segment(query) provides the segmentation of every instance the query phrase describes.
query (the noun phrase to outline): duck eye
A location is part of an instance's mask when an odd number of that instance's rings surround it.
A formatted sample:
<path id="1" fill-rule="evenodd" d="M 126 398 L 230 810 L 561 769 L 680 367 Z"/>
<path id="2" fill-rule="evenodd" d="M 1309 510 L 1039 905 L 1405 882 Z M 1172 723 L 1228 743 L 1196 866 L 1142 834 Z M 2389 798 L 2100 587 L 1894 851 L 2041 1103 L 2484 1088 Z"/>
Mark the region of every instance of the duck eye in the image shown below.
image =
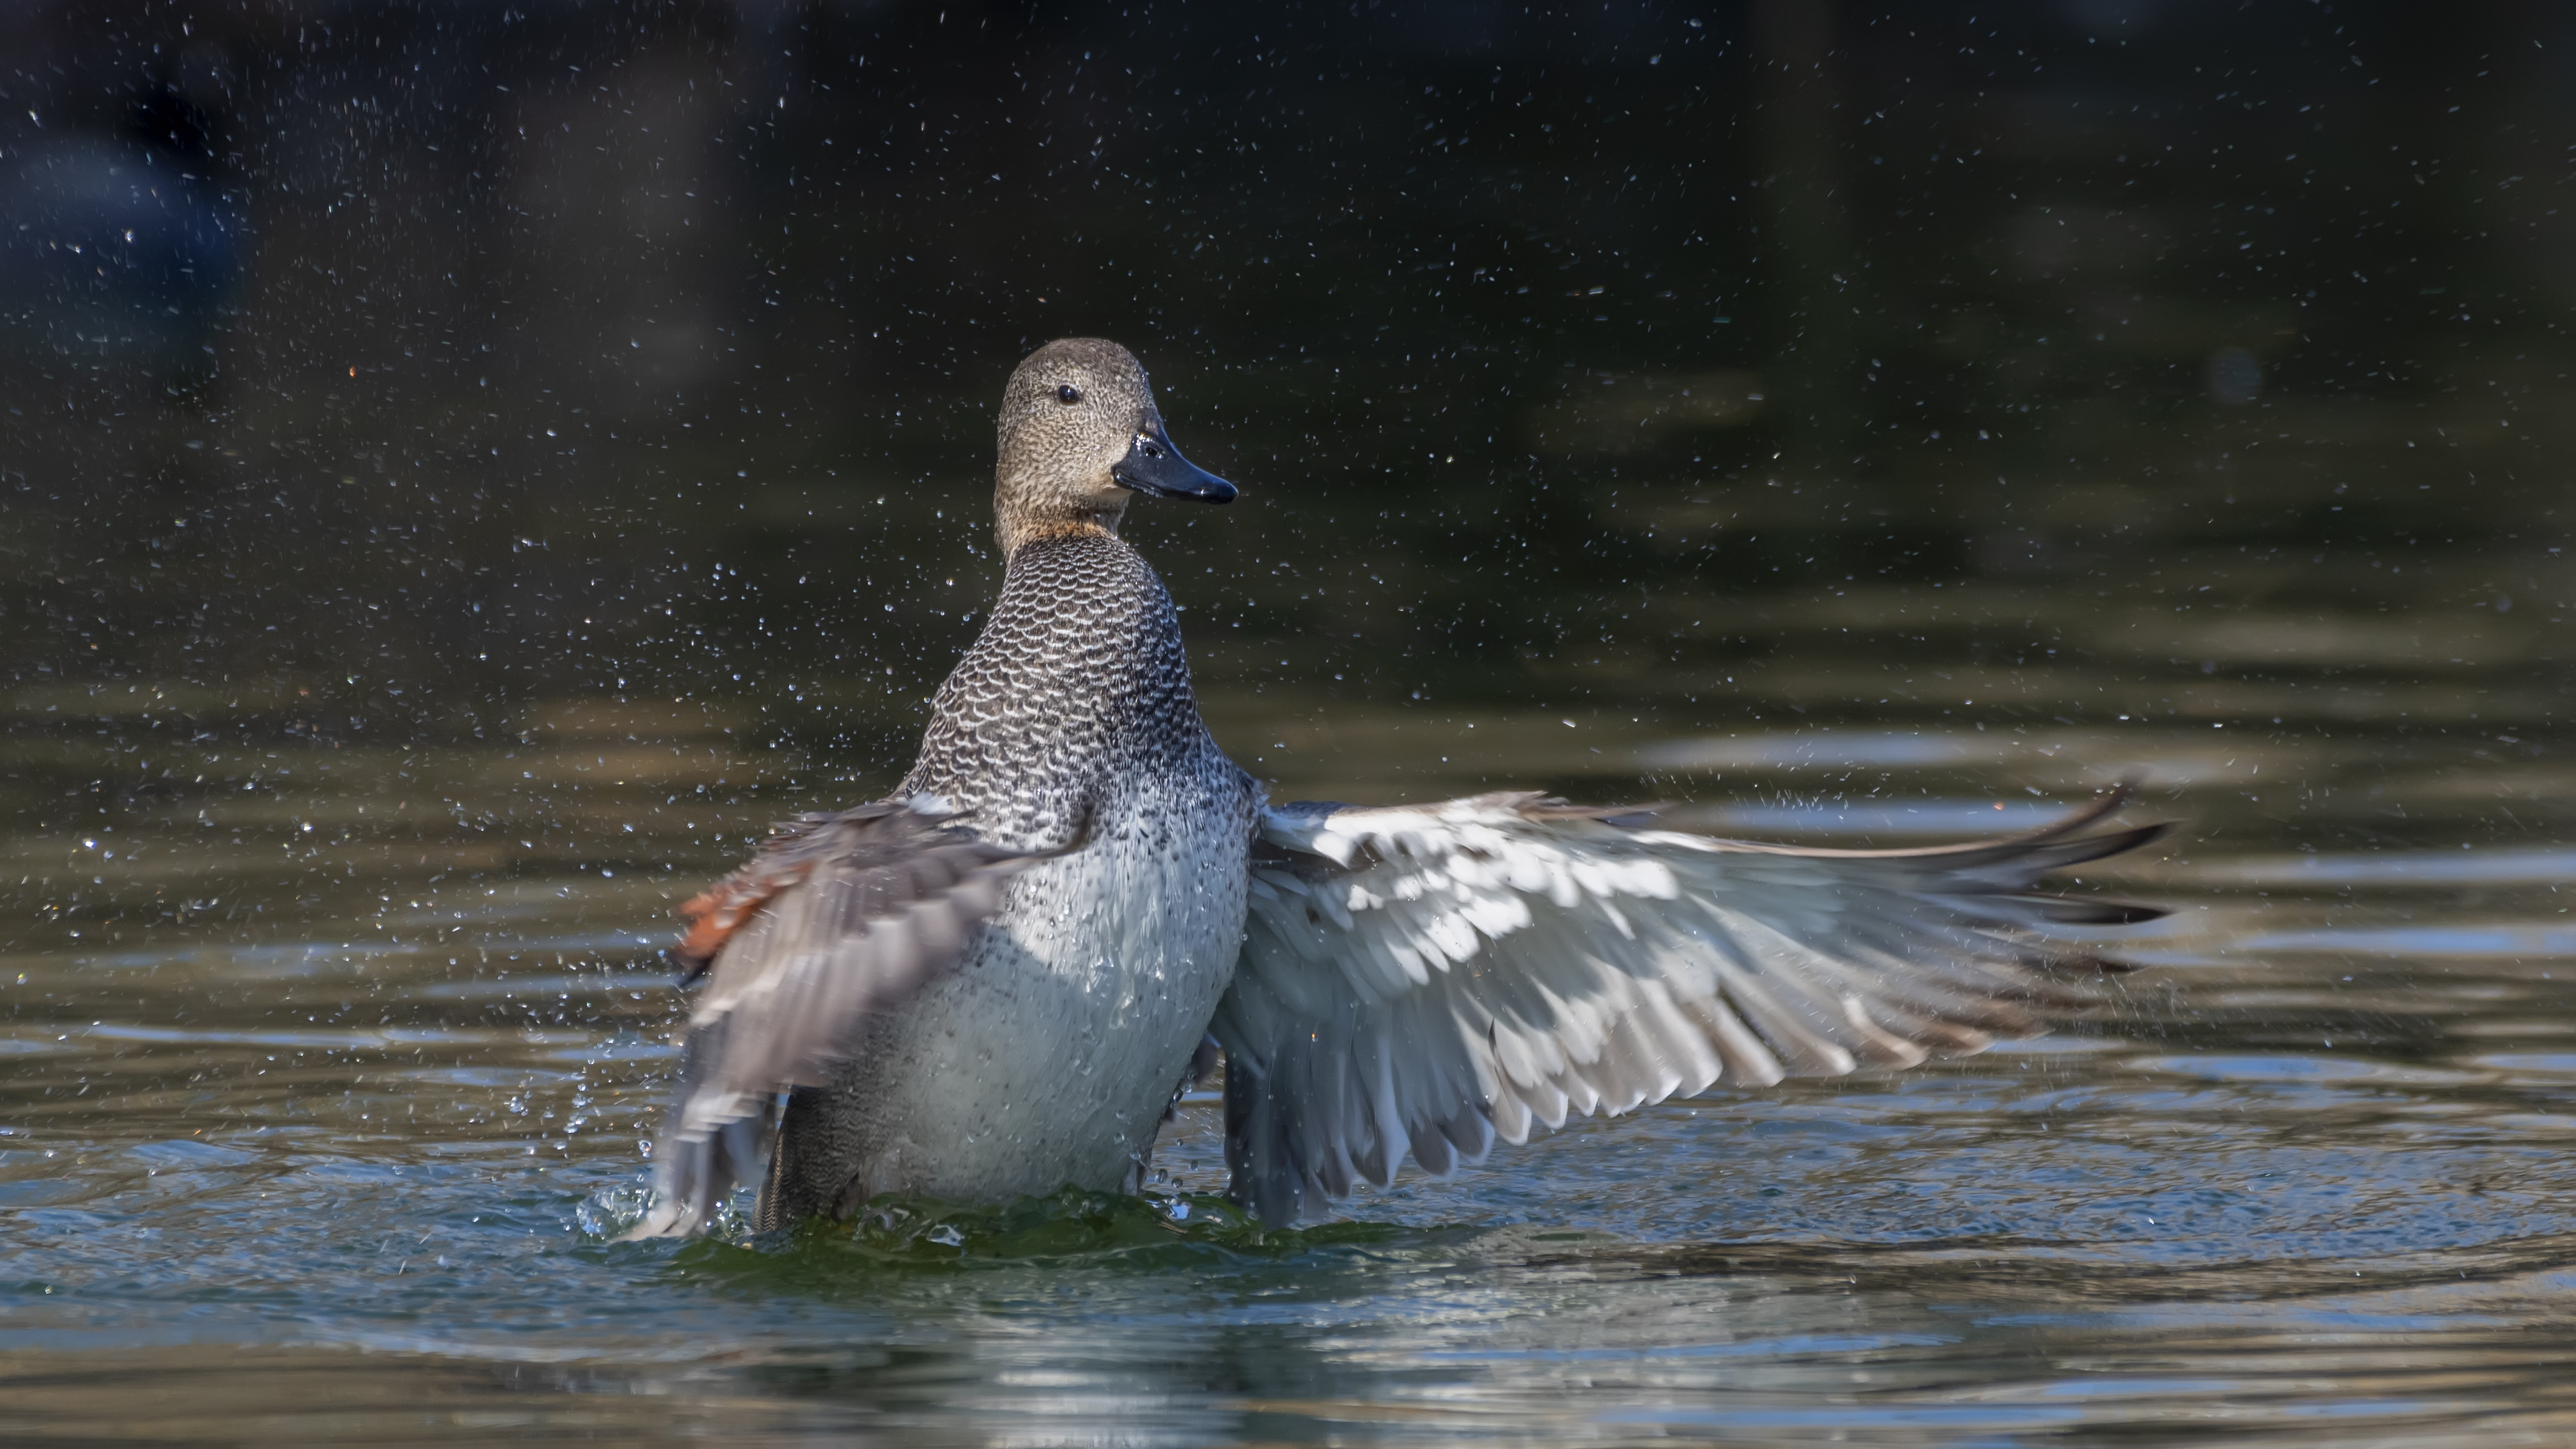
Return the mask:
<path id="1" fill-rule="evenodd" d="M 1068 405 L 1076 404 L 1082 401 L 1083 393 L 1076 387 L 1067 383 L 1056 388 L 1056 396 L 1061 403 Z"/>

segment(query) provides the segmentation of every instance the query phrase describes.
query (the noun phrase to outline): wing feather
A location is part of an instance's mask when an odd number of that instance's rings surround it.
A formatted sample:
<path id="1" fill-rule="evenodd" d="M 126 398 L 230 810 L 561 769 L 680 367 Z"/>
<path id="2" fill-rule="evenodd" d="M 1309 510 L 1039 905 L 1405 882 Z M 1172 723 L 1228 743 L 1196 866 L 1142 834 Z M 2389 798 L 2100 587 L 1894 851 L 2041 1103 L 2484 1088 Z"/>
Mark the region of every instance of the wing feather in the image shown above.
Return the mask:
<path id="1" fill-rule="evenodd" d="M 901 1001 L 961 955 L 975 927 L 997 910 L 1010 877 L 1059 851 L 1024 851 L 986 843 L 949 821 L 945 807 L 926 799 L 879 802 L 836 814 L 803 816 L 780 827 L 744 868 L 682 909 L 691 927 L 674 954 L 693 979 L 704 977 L 684 1042 L 680 1080 L 655 1150 L 655 1204 L 628 1237 L 686 1236 L 703 1229 L 735 1184 L 756 1179 L 769 1145 L 771 1104 L 789 1087 L 819 1083 L 858 1038 L 869 1016 Z"/>
<path id="2" fill-rule="evenodd" d="M 1652 829 L 1639 813 L 1581 809 L 1529 794 L 1490 795 L 1420 807 L 1286 806 L 1264 812 L 1242 960 L 1212 1029 L 1228 1053 L 1227 1116 L 1235 1195 L 1272 1223 L 1292 1221 L 1364 1181 L 1388 1184 L 1407 1153 L 1424 1170 L 1443 1175 L 1574 1114 L 1619 1113 L 1720 1082 L 1759 1085 L 1978 1050 L 2092 998 L 2063 974 L 2067 966 L 2105 967 L 2052 929 L 2128 925 L 2164 914 L 2156 907 L 2037 892 L 2039 879 L 2158 839 L 2167 825 L 2095 830 L 2126 798 L 2122 790 L 2029 834 L 1917 851 L 1812 850 Z"/>

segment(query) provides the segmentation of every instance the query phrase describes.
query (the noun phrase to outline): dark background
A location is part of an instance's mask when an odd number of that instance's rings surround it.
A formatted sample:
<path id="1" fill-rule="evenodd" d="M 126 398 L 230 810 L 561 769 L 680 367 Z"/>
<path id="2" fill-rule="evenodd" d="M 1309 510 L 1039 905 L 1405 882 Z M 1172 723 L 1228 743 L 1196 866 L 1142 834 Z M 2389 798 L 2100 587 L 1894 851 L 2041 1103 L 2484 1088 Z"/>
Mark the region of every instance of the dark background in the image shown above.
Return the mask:
<path id="1" fill-rule="evenodd" d="M 1727 623 L 1857 586 L 2015 580 L 2081 608 L 2147 588 L 2368 614 L 2396 568 L 2437 555 L 2441 603 L 2486 605 L 2483 559 L 2538 557 L 2561 542 L 2575 271 L 2576 11 L 2553 5 L 2034 0 L 1992 4 L 1416 5 L 483 4 L 30 4 L 0 10 L 0 640 L 21 698 L 142 684 L 170 709 L 313 733 L 474 731 L 538 699 L 761 697 L 776 741 L 893 753 L 998 578 L 987 526 L 992 408 L 1013 361 L 1053 335 L 1105 334 L 1144 357 L 1181 446 L 1246 489 L 1230 511 L 1141 506 L 1129 528 L 1171 579 L 1212 689 L 1286 678 L 1367 698 L 1583 700 L 1613 671 L 1621 698 L 1717 718 L 1748 706 L 1717 686 L 1817 642 Z M 2025 653 L 2060 637 L 2046 610 L 1937 637 L 1890 617 L 1846 619 L 1831 648 Z"/>

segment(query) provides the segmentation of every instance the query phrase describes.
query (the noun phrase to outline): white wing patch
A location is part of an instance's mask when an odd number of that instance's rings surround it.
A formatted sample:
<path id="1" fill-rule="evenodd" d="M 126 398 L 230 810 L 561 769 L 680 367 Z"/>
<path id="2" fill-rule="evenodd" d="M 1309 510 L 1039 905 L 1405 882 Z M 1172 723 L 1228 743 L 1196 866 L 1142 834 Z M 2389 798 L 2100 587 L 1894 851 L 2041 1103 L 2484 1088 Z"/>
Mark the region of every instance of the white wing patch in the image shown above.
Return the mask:
<path id="1" fill-rule="evenodd" d="M 2036 934 L 2044 925 L 2149 920 L 2154 909 L 2030 893 L 2038 876 L 2152 840 L 2164 826 L 2079 835 L 2120 802 L 2115 797 L 2033 836 L 1931 851 L 1820 853 L 1618 826 L 1603 812 L 1573 810 L 1534 795 L 1504 793 L 1411 808 L 1292 806 L 1264 812 L 1243 959 L 1213 1028 L 1228 1053 L 1228 1137 L 1237 1193 L 1271 1222 L 1291 1221 L 1365 1179 L 1385 1186 L 1406 1154 L 1437 1175 L 1575 1114 L 1616 1113 L 1725 1081 L 1764 1086 L 1790 1075 L 1841 1075 L 1863 1064 L 1913 1065 L 1934 1051 L 1968 1052 L 2038 1025 L 2031 1008 L 2071 1005 L 2085 998 L 2048 969 L 2083 953 Z"/>

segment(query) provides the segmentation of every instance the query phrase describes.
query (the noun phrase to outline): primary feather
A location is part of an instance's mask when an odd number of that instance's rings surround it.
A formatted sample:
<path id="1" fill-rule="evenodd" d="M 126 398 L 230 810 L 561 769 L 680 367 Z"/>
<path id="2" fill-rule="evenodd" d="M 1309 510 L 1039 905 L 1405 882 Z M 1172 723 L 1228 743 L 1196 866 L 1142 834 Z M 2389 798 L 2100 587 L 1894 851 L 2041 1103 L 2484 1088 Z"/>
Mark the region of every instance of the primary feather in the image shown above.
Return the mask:
<path id="1" fill-rule="evenodd" d="M 1212 1029 L 1227 1051 L 1228 1148 L 1236 1195 L 1272 1223 L 1290 1222 L 1366 1181 L 1387 1185 L 1405 1155 L 1437 1175 L 1575 1114 L 1618 1113 L 1721 1082 L 1766 1086 L 1790 1075 L 1843 1075 L 1865 1064 L 1903 1066 L 2035 1029 L 2039 1010 L 2081 1004 L 2061 968 L 2103 964 L 2043 933 L 2053 926 L 2144 921 L 2160 910 L 2033 891 L 2039 877 L 2151 841 L 2165 826 L 2083 833 L 2121 801 L 2117 795 L 2029 836 L 1923 850 L 1856 852 L 1761 845 L 1634 827 L 1634 819 L 1526 794 L 1494 794 L 1418 807 L 1291 806 L 1264 811 L 1243 953 Z"/>

